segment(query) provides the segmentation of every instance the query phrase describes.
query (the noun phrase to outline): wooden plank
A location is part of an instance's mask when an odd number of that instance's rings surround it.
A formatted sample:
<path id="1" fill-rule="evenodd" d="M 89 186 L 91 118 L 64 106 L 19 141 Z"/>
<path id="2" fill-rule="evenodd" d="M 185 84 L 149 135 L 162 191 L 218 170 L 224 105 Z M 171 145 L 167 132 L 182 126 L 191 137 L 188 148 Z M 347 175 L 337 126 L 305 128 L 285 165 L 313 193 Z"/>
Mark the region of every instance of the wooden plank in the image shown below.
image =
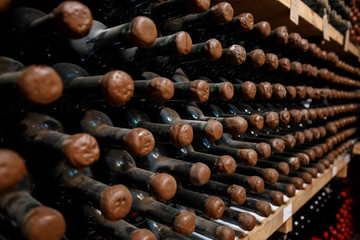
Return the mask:
<path id="1" fill-rule="evenodd" d="M 336 177 L 339 178 L 346 178 L 347 176 L 348 169 L 348 165 L 346 165 L 342 168 L 344 169 L 342 169 L 337 173 Z"/>
<path id="2" fill-rule="evenodd" d="M 360 155 L 360 142 L 359 142 L 355 143 L 355 144 L 353 148 L 353 154 Z"/>
<path id="3" fill-rule="evenodd" d="M 282 232 L 280 233 L 285 233 L 285 234 L 290 232 L 291 230 L 292 232 L 293 224 L 292 217 L 291 217 L 276 231 Z"/>
<path id="4" fill-rule="evenodd" d="M 272 213 L 269 217 L 265 219 L 259 224 L 251 231 L 245 236 L 238 239 L 245 240 L 265 240 L 284 224 L 284 214 L 285 210 L 291 207 L 292 215 L 295 213 L 310 199 L 332 179 L 339 171 L 337 170 L 342 170 L 346 164 L 345 159 L 346 153 L 337 158 L 334 164 L 330 168 L 325 170 L 319 177 L 313 180 L 312 184 L 307 184 L 305 188 L 301 190 L 293 197 L 288 200 L 285 205 L 281 206 Z M 336 170 L 336 172 L 333 171 Z"/>

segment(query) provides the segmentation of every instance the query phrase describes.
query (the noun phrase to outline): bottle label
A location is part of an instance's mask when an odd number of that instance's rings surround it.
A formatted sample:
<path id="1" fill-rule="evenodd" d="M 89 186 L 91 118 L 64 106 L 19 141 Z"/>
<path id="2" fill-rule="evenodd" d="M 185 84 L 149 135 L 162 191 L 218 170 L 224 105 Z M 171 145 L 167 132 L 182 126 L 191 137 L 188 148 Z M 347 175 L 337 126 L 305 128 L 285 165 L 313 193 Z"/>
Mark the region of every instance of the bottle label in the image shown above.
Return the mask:
<path id="1" fill-rule="evenodd" d="M 299 23 L 299 7 L 300 1 L 298 0 L 291 0 L 290 11 L 290 20 L 296 24 L 297 26 Z"/>
<path id="2" fill-rule="evenodd" d="M 336 176 L 337 172 L 337 166 L 334 166 L 332 169 L 332 177 Z"/>
<path id="3" fill-rule="evenodd" d="M 292 215 L 292 203 L 288 204 L 283 210 L 283 223 L 287 221 Z"/>
<path id="4" fill-rule="evenodd" d="M 329 28 L 328 17 L 326 13 L 326 8 L 325 11 L 324 9 L 325 13 L 323 16 L 323 37 L 326 41 L 330 41 L 329 30 Z"/>
<path id="5" fill-rule="evenodd" d="M 344 40 L 344 51 L 347 52 L 349 48 L 349 42 L 350 44 L 349 39 L 350 35 L 350 31 L 349 28 L 346 32 Z"/>

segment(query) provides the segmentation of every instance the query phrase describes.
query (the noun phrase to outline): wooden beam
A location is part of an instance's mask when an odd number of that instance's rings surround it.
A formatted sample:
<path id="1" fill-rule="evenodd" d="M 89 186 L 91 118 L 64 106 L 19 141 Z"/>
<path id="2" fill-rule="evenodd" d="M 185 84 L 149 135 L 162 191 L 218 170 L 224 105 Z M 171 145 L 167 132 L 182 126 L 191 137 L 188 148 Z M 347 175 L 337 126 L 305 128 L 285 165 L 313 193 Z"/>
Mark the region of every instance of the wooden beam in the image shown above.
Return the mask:
<path id="1" fill-rule="evenodd" d="M 276 231 L 280 231 L 279 232 L 287 234 L 288 233 L 291 231 L 292 231 L 293 225 L 292 217 L 291 217 Z"/>

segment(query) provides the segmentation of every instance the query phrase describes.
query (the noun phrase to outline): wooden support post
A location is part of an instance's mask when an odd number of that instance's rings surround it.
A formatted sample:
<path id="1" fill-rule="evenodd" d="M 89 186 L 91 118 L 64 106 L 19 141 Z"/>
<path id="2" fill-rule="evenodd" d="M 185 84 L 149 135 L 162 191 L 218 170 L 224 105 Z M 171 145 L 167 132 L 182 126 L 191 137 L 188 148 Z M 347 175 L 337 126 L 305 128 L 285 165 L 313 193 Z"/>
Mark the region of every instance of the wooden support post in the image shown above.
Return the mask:
<path id="1" fill-rule="evenodd" d="M 292 232 L 293 224 L 292 217 L 290 217 L 284 224 L 280 226 L 280 228 L 276 231 L 282 232 L 280 233 L 285 233 L 285 234 L 290 232 L 291 230 Z"/>
<path id="2" fill-rule="evenodd" d="M 346 178 L 347 176 L 348 164 L 347 164 L 337 173 L 336 177 L 341 178 Z"/>
<path id="3" fill-rule="evenodd" d="M 360 142 L 359 142 L 355 143 L 355 144 L 353 148 L 353 154 L 359 155 L 360 153 Z"/>

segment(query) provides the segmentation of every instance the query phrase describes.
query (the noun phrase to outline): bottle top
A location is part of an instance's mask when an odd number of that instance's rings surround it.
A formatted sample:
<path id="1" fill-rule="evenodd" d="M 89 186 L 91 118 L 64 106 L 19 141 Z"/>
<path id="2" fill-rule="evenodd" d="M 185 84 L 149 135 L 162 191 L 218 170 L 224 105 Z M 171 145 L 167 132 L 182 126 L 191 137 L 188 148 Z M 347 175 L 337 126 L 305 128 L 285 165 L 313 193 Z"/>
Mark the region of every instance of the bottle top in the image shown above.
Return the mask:
<path id="1" fill-rule="evenodd" d="M 283 45 L 283 44 L 287 44 L 288 42 L 288 34 L 287 27 L 285 26 L 280 26 L 276 28 L 275 27 L 275 31 L 276 43 Z"/>
<path id="2" fill-rule="evenodd" d="M 311 71 L 311 76 L 315 78 L 318 77 L 318 71 L 319 71 L 317 67 L 316 66 L 312 66 Z"/>
<path id="3" fill-rule="evenodd" d="M 305 140 L 308 142 L 311 142 L 313 139 L 313 134 L 310 130 L 306 129 L 303 131 L 303 132 L 305 136 Z"/>
<path id="4" fill-rule="evenodd" d="M 297 131 L 294 136 L 296 140 L 296 144 L 299 145 L 303 144 L 305 141 L 305 134 L 303 132 Z"/>
<path id="5" fill-rule="evenodd" d="M 268 37 L 270 35 L 271 31 L 271 27 L 269 23 L 270 22 L 264 21 L 260 21 L 262 22 L 259 22 L 254 25 L 254 29 L 256 30 L 256 34 L 259 39 L 263 39 Z"/>
<path id="6" fill-rule="evenodd" d="M 306 172 L 305 171 L 302 175 L 302 179 L 303 179 L 305 183 L 310 184 L 312 181 L 312 177 L 310 173 Z"/>
<path id="7" fill-rule="evenodd" d="M 236 168 L 236 163 L 234 159 L 231 156 L 227 155 L 222 155 L 224 156 L 220 156 L 217 160 L 216 158 L 215 168 L 219 173 L 224 174 L 230 174 L 234 173 L 234 172 Z"/>
<path id="8" fill-rule="evenodd" d="M 255 150 L 251 149 L 239 149 L 238 153 L 237 154 L 237 159 L 240 159 L 242 164 L 243 163 L 245 164 L 243 165 L 254 166 L 255 166 L 257 162 L 258 156 L 257 152 Z"/>
<path id="9" fill-rule="evenodd" d="M 141 48 L 146 48 L 152 45 L 157 37 L 157 30 L 155 25 L 153 21 L 150 19 L 146 17 L 142 16 L 138 16 L 133 19 L 130 26 L 128 35 L 128 39 L 132 44 Z"/>
<path id="10" fill-rule="evenodd" d="M 89 134 L 85 133 L 80 133 L 72 135 L 64 141 L 63 153 L 66 158 L 73 167 L 80 169 L 91 165 L 99 159 L 100 155 L 100 150 L 96 139 Z"/>
<path id="11" fill-rule="evenodd" d="M 285 125 L 287 125 L 290 121 L 290 115 L 289 111 L 285 110 L 282 110 L 281 112 L 280 110 L 279 117 L 280 124 Z"/>
<path id="12" fill-rule="evenodd" d="M 61 79 L 57 73 L 51 68 L 43 65 L 31 65 L 22 71 L 16 83 L 16 87 L 21 94 L 22 97 L 26 100 L 34 104 L 41 105 L 49 104 L 53 102 L 59 98 L 63 90 L 63 85 Z"/>
<path id="13" fill-rule="evenodd" d="M 58 7 L 53 10 L 54 19 L 59 31 L 64 35 L 69 38 L 77 39 L 86 36 L 89 32 L 91 28 L 93 20 L 92 14 L 88 7 L 81 3 L 76 1 L 63 1 Z"/>
<path id="14" fill-rule="evenodd" d="M 252 30 L 254 26 L 254 18 L 252 14 L 250 13 L 243 13 L 233 18 L 232 22 L 236 22 L 239 26 L 238 30 L 239 30 L 242 32 L 247 32 Z"/>
<path id="15" fill-rule="evenodd" d="M 320 131 L 316 128 L 311 128 L 309 129 L 313 134 L 313 136 L 315 139 L 319 139 L 320 137 Z"/>
<path id="16" fill-rule="evenodd" d="M 130 240 L 156 240 L 156 238 L 155 236 L 150 230 L 146 229 L 137 229 L 132 233 L 131 238 Z"/>
<path id="17" fill-rule="evenodd" d="M 279 124 L 279 116 L 276 112 L 270 111 L 265 113 L 265 123 L 268 127 L 273 128 L 277 127 Z"/>
<path id="18" fill-rule="evenodd" d="M 303 188 L 303 186 L 304 182 L 302 178 L 296 177 L 292 177 L 291 179 L 291 183 L 295 185 L 296 188 Z"/>
<path id="19" fill-rule="evenodd" d="M 221 58 L 222 54 L 222 47 L 220 42 L 216 39 L 210 39 L 205 42 L 205 46 L 204 51 L 205 49 L 205 54 L 209 60 L 215 61 Z"/>
<path id="20" fill-rule="evenodd" d="M 285 192 L 288 197 L 292 197 L 295 196 L 296 192 L 296 188 L 294 184 L 287 184 L 285 191 Z"/>
<path id="21" fill-rule="evenodd" d="M 227 226 L 221 226 L 216 229 L 215 238 L 213 239 L 230 240 L 235 239 L 235 233 L 233 229 Z"/>
<path id="22" fill-rule="evenodd" d="M 179 55 L 185 55 L 189 53 L 191 51 L 192 47 L 192 40 L 190 36 L 187 32 L 182 31 L 175 34 L 175 46 L 174 46 L 176 50 L 175 52 Z"/>
<path id="23" fill-rule="evenodd" d="M 206 81 L 202 80 L 195 80 L 190 83 L 190 98 L 194 101 L 202 103 L 207 101 L 209 97 L 210 93 L 210 89 L 209 86 Z"/>
<path id="24" fill-rule="evenodd" d="M 296 144 L 296 140 L 294 136 L 290 134 L 287 134 L 281 138 L 284 140 L 286 148 L 293 148 Z"/>
<path id="25" fill-rule="evenodd" d="M 269 203 L 265 201 L 257 201 L 256 204 L 257 211 L 263 216 L 268 217 L 271 213 L 271 207 Z"/>
<path id="26" fill-rule="evenodd" d="M 278 165 L 278 170 L 281 174 L 286 175 L 290 174 L 289 173 L 290 167 L 289 169 L 289 164 L 285 162 L 279 162 Z"/>
<path id="27" fill-rule="evenodd" d="M 280 100 L 286 97 L 286 90 L 284 86 L 284 85 L 277 83 L 276 83 L 272 85 L 273 93 L 273 95 L 272 95 L 275 99 Z"/>
<path id="28" fill-rule="evenodd" d="M 217 219 L 221 218 L 224 212 L 225 205 L 223 201 L 219 198 L 218 197 L 210 196 L 205 200 L 204 213 L 209 217 L 213 219 Z"/>
<path id="29" fill-rule="evenodd" d="M 290 70 L 293 75 L 297 76 L 301 74 L 302 72 L 302 64 L 300 62 L 294 61 L 292 62 L 291 62 L 290 66 Z"/>
<path id="30" fill-rule="evenodd" d="M 310 159 L 308 155 L 303 153 L 296 153 L 296 155 L 295 156 L 299 159 L 300 163 L 304 165 L 308 165 L 310 161 Z"/>
<path id="31" fill-rule="evenodd" d="M 250 125 L 250 129 L 251 128 L 255 130 L 262 130 L 264 126 L 264 120 L 262 116 L 258 114 L 252 114 L 250 117 L 249 121 Z"/>
<path id="32" fill-rule="evenodd" d="M 317 117 L 317 111 L 316 110 L 311 108 L 312 109 L 308 109 L 310 117 L 311 120 L 315 120 Z"/>
<path id="33" fill-rule="evenodd" d="M 247 231 L 251 231 L 256 225 L 256 218 L 252 215 L 248 213 L 242 212 L 243 213 L 239 213 L 238 218 L 238 223 L 241 228 Z"/>
<path id="34" fill-rule="evenodd" d="M 112 221 L 115 221 L 124 218 L 129 212 L 131 208 L 132 204 L 132 196 L 129 190 L 123 185 L 119 184 L 106 188 L 102 194 L 100 202 L 100 208 L 104 217 Z"/>
<path id="35" fill-rule="evenodd" d="M 279 58 L 278 65 L 278 69 L 282 72 L 286 72 L 290 71 L 290 64 L 291 64 L 289 59 L 287 58 L 281 58 L 280 60 Z"/>
<path id="36" fill-rule="evenodd" d="M 223 128 L 221 123 L 219 121 L 213 120 L 208 120 L 207 122 L 206 120 L 205 131 L 205 137 L 210 140 L 219 140 L 221 137 L 223 132 Z"/>
<path id="37" fill-rule="evenodd" d="M 64 233 L 65 233 L 66 225 L 65 221 L 62 215 L 57 211 L 51 208 L 46 207 L 42 206 L 38 206 L 30 210 L 26 215 L 23 220 L 22 231 L 25 236 L 29 239 L 37 239 L 41 240 L 56 239 L 61 239 Z"/>
<path id="38" fill-rule="evenodd" d="M 250 176 L 247 180 L 248 186 L 249 184 L 250 189 L 256 193 L 262 193 L 264 190 L 264 183 L 263 179 L 257 176 Z"/>
<path id="39" fill-rule="evenodd" d="M 295 33 L 290 33 L 288 36 L 288 43 L 289 47 L 294 48 L 299 48 L 301 45 L 301 39 L 302 39 L 300 35 L 301 34 Z"/>
<path id="40" fill-rule="evenodd" d="M 210 6 L 211 0 L 189 0 L 188 2 L 187 0 L 189 7 L 190 11 L 194 13 L 201 13 L 207 10 Z"/>
<path id="41" fill-rule="evenodd" d="M 228 101 L 232 99 L 234 95 L 234 86 L 229 82 L 223 82 L 220 84 L 219 91 L 219 98 L 224 101 Z"/>
<path id="42" fill-rule="evenodd" d="M 193 164 L 190 170 L 190 182 L 195 185 L 200 186 L 201 186 L 208 182 L 210 178 L 211 172 L 208 166 L 202 163 L 201 163 L 198 162 Z"/>
<path id="43" fill-rule="evenodd" d="M 327 160 L 323 160 L 329 164 L 326 166 L 325 165 L 323 162 L 324 161 L 316 163 L 316 165 L 315 165 L 319 172 L 322 173 L 326 170 L 325 169 L 329 167 L 330 166 L 330 162 L 328 162 Z"/>
<path id="44" fill-rule="evenodd" d="M 246 191 L 244 187 L 238 185 L 232 184 L 227 188 L 227 192 L 229 195 L 229 197 L 230 201 L 234 202 L 240 205 L 241 205 L 245 202 L 246 196 Z"/>
<path id="45" fill-rule="evenodd" d="M 186 147 L 190 145 L 193 139 L 193 130 L 191 126 L 187 124 L 186 124 L 178 123 L 180 124 L 175 124 L 170 127 L 169 129 L 169 133 L 170 143 L 175 146 L 175 147 L 180 148 Z"/>
<path id="46" fill-rule="evenodd" d="M 273 152 L 276 153 L 281 153 L 285 148 L 285 144 L 284 140 L 278 138 L 274 138 L 270 140 L 269 143 Z"/>
<path id="47" fill-rule="evenodd" d="M 301 109 L 300 111 L 302 118 L 301 122 L 302 121 L 308 121 L 310 117 L 310 113 L 309 112 L 307 109 Z"/>
<path id="48" fill-rule="evenodd" d="M 7 192 L 14 188 L 16 185 L 20 183 L 26 173 L 26 168 L 25 163 L 21 156 L 17 153 L 11 150 L 5 149 L 0 149 L 0 164 L 1 168 L 0 181 L 0 194 L 6 193 Z"/>
<path id="49" fill-rule="evenodd" d="M 235 44 L 227 48 L 224 54 L 225 56 L 225 60 L 228 64 L 237 66 L 243 64 L 246 60 L 246 52 L 245 48 L 239 45 Z"/>
<path id="50" fill-rule="evenodd" d="M 151 194 L 158 200 L 161 201 L 166 201 L 172 199 L 176 192 L 177 186 L 176 181 L 171 175 L 164 173 L 158 173 L 154 175 L 153 175 L 150 180 L 149 186 Z"/>
<path id="51" fill-rule="evenodd" d="M 299 169 L 301 163 L 299 159 L 296 157 L 290 157 L 289 160 L 289 164 L 290 168 L 295 170 Z"/>
<path id="52" fill-rule="evenodd" d="M 211 9 L 211 19 L 219 25 L 227 24 L 228 23 L 232 20 L 234 13 L 234 11 L 232 7 L 229 3 L 225 2 L 221 2 L 218 4 L 214 5 Z"/>
<path id="53" fill-rule="evenodd" d="M 145 156 L 149 154 L 151 152 L 155 145 L 155 141 L 153 136 L 148 130 L 140 128 L 133 128 L 130 133 L 125 136 L 124 140 L 124 144 L 128 152 L 133 155 L 139 157 Z"/>
<path id="54" fill-rule="evenodd" d="M 255 84 L 249 81 L 247 81 L 243 83 L 242 82 L 240 92 L 241 98 L 243 98 L 245 100 L 250 100 L 255 98 L 257 90 Z"/>
<path id="55" fill-rule="evenodd" d="M 249 57 L 248 62 L 249 60 L 250 64 L 253 68 L 257 68 L 262 67 L 265 63 L 265 54 L 263 50 L 259 49 L 255 49 L 249 53 Z"/>
<path id="56" fill-rule="evenodd" d="M 301 112 L 297 109 L 293 109 L 289 110 L 291 122 L 296 123 L 297 123 L 301 122 L 302 118 L 302 116 Z"/>
<path id="57" fill-rule="evenodd" d="M 301 40 L 301 46 L 300 44 L 299 49 L 303 52 L 304 52 L 308 51 L 309 47 L 309 43 L 307 39 L 303 38 Z"/>
<path id="58" fill-rule="evenodd" d="M 314 150 L 312 149 L 306 149 L 304 152 L 309 156 L 310 160 L 310 161 L 314 161 L 316 157 L 316 154 Z"/>
<path id="59" fill-rule="evenodd" d="M 327 61 L 328 57 L 327 52 L 328 51 L 322 50 L 320 55 L 320 59 L 325 60 L 323 61 Z"/>
<path id="60" fill-rule="evenodd" d="M 272 199 L 272 203 L 277 206 L 281 206 L 284 202 L 283 198 L 283 194 L 281 192 L 277 191 L 270 191 L 269 194 Z"/>
<path id="61" fill-rule="evenodd" d="M 268 53 L 266 53 L 265 58 L 265 65 L 268 71 L 275 71 L 278 67 L 279 61 L 278 63 L 278 58 L 276 54 Z"/>
<path id="62" fill-rule="evenodd" d="M 271 154 L 271 148 L 269 144 L 262 142 L 257 144 L 256 145 L 256 151 L 259 156 L 259 158 L 263 158 L 264 159 L 268 158 Z"/>
<path id="63" fill-rule="evenodd" d="M 188 235 L 192 233 L 195 229 L 195 215 L 186 210 L 183 210 L 177 215 L 173 223 L 173 227 L 176 232 L 183 235 Z"/>
<path id="64" fill-rule="evenodd" d="M 312 73 L 312 66 L 309 64 L 302 64 L 302 74 L 306 77 L 310 77 Z"/>
<path id="65" fill-rule="evenodd" d="M 258 84 L 257 85 L 257 95 L 262 99 L 270 99 L 273 93 L 272 85 L 268 82 L 262 82 Z"/>
<path id="66" fill-rule="evenodd" d="M 125 72 L 117 70 L 119 71 L 112 71 L 105 74 L 102 79 L 101 84 L 101 91 L 103 95 L 111 106 L 119 106 L 123 105 L 130 100 L 134 93 L 134 86 L 132 77 Z"/>
<path id="67" fill-rule="evenodd" d="M 264 178 L 267 182 L 272 183 L 276 183 L 278 180 L 279 174 L 275 169 L 271 168 L 266 168 L 262 170 Z"/>
<path id="68" fill-rule="evenodd" d="M 234 116 L 236 117 L 227 117 L 225 120 L 225 129 L 228 133 L 229 132 L 234 135 L 240 135 L 246 132 L 248 128 L 248 124 L 246 120 L 243 118 L 239 116 Z"/>
<path id="69" fill-rule="evenodd" d="M 175 91 L 173 82 L 166 78 L 159 77 L 151 79 L 147 87 L 147 91 L 151 98 L 158 101 L 163 102 L 170 100 L 174 95 L 174 91 Z"/>

